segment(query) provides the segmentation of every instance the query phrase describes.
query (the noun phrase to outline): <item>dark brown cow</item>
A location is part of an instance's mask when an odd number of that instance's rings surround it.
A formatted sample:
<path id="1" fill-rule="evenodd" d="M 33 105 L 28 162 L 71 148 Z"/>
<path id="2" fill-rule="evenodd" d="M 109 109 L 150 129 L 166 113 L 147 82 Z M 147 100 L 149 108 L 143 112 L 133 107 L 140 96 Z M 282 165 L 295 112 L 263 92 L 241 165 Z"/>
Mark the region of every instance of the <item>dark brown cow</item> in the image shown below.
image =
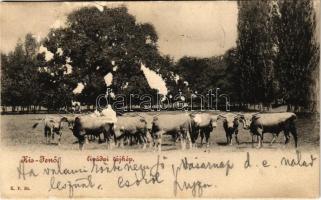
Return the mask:
<path id="1" fill-rule="evenodd" d="M 238 135 L 238 126 L 239 124 L 238 119 L 238 115 L 233 113 L 228 113 L 224 115 L 220 115 L 218 116 L 223 118 L 223 127 L 225 131 L 227 140 L 227 144 L 232 145 L 232 138 L 233 134 L 235 135 L 235 139 L 237 143 L 238 144 L 239 144 Z"/>

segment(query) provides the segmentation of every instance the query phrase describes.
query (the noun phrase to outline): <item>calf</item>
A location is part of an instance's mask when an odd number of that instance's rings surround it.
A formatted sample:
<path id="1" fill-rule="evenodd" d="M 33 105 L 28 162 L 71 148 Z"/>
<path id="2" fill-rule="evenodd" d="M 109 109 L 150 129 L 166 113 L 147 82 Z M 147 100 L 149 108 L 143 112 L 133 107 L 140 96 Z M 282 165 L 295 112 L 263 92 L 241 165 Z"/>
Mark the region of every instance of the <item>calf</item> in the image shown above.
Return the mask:
<path id="1" fill-rule="evenodd" d="M 207 144 L 206 147 L 209 147 L 209 140 L 210 134 L 217 125 L 218 115 L 213 115 L 206 113 L 199 113 L 195 114 L 192 114 L 190 115 L 192 119 L 192 129 L 191 140 L 194 146 L 199 134 L 201 138 L 201 145 L 203 145 L 203 140 L 205 136 L 206 144 Z"/>
<path id="2" fill-rule="evenodd" d="M 42 119 L 44 123 L 44 135 L 46 139 L 46 143 L 48 144 L 51 143 L 51 140 L 54 140 L 54 133 L 55 133 L 59 136 L 58 141 L 58 145 L 60 145 L 61 138 L 62 134 L 61 130 L 62 128 L 62 122 L 67 122 L 69 123 L 68 119 L 65 117 L 59 117 L 47 116 L 43 119 Z M 38 126 L 39 122 L 37 122 L 31 127 L 35 128 Z"/>
<path id="3" fill-rule="evenodd" d="M 282 113 L 264 113 L 258 114 L 260 113 L 249 115 L 241 115 L 241 121 L 243 124 L 243 128 L 251 131 L 252 137 L 252 145 L 254 142 L 254 135 L 258 135 L 258 148 L 262 147 L 263 135 L 265 133 L 273 133 L 273 138 L 271 144 L 273 143 L 281 131 L 283 131 L 285 136 L 285 145 L 289 142 L 290 137 L 289 133 L 291 133 L 294 139 L 295 147 L 297 147 L 297 133 L 295 123 L 296 118 L 297 118 L 295 114 L 290 112 L 286 112 Z"/>
<path id="4" fill-rule="evenodd" d="M 181 141 L 181 146 L 183 150 L 186 148 L 186 140 L 188 140 L 191 148 L 192 144 L 190 135 L 191 131 L 191 119 L 189 115 L 185 113 L 182 114 L 161 114 L 163 115 L 154 116 L 151 124 L 149 125 L 148 123 L 148 129 L 151 130 L 151 134 L 156 148 L 158 147 L 158 151 L 161 151 L 162 138 L 163 134 L 177 134 L 178 132 L 178 135 Z"/>

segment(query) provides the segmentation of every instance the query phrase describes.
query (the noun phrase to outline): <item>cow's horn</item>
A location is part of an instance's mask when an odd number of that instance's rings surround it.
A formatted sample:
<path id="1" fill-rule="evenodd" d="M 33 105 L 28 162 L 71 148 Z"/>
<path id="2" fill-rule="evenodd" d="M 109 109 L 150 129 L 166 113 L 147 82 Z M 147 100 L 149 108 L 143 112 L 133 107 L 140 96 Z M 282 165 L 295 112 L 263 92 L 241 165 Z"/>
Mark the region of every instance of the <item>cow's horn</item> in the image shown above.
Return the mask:
<path id="1" fill-rule="evenodd" d="M 145 118 L 143 116 L 137 113 L 136 114 L 136 115 L 142 118 Z"/>
<path id="2" fill-rule="evenodd" d="M 226 118 L 226 116 L 219 114 L 218 116 L 223 117 L 221 118 Z"/>
<path id="3" fill-rule="evenodd" d="M 59 116 L 62 117 L 66 117 L 63 115 L 58 113 Z"/>

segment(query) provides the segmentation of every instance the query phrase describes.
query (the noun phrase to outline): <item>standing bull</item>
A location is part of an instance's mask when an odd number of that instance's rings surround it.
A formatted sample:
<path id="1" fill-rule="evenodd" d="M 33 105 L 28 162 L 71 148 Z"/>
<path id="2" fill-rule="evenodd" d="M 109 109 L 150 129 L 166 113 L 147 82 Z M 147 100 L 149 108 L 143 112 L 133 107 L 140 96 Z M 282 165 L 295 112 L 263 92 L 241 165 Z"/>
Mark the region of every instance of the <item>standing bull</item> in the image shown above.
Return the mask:
<path id="1" fill-rule="evenodd" d="M 147 123 L 145 119 L 145 118 L 138 116 L 139 117 L 133 116 L 121 116 L 117 118 L 117 123 L 115 123 L 114 127 L 114 131 L 117 139 L 121 139 L 123 144 L 125 138 L 129 138 L 133 137 L 139 139 L 137 140 L 144 144 L 143 145 L 144 150 L 146 148 L 147 138 Z"/>
<path id="2" fill-rule="evenodd" d="M 238 135 L 238 126 L 239 124 L 238 119 L 238 115 L 231 113 L 229 113 L 224 115 L 220 115 L 218 116 L 223 118 L 223 127 L 225 131 L 226 134 L 227 144 L 232 145 L 232 137 L 234 133 L 235 135 L 235 139 L 237 143 L 238 144 L 239 144 Z"/>
<path id="3" fill-rule="evenodd" d="M 297 118 L 295 114 L 290 112 L 283 113 L 263 113 L 259 114 L 259 113 L 251 115 L 241 115 L 241 122 L 243 124 L 244 129 L 249 129 L 252 135 L 252 145 L 254 142 L 254 135 L 258 135 L 258 148 L 262 147 L 263 138 L 263 134 L 268 132 L 273 134 L 273 138 L 271 144 L 273 143 L 281 131 L 283 131 L 285 136 L 285 144 L 289 143 L 290 136 L 289 134 L 290 132 L 293 136 L 295 144 L 295 147 L 297 147 L 297 133 L 295 123 L 296 118 Z"/>
<path id="4" fill-rule="evenodd" d="M 112 139 L 116 140 L 113 128 L 114 121 L 107 116 L 101 116 L 97 117 L 90 115 L 84 115 L 75 118 L 74 125 L 72 129 L 73 135 L 78 139 L 79 145 L 79 149 L 82 150 L 85 142 L 85 138 L 89 135 L 93 135 L 97 136 L 103 133 L 105 139 L 107 144 L 107 148 L 111 147 L 110 144 L 110 140 Z"/>
<path id="5" fill-rule="evenodd" d="M 58 141 L 58 145 L 60 145 L 61 138 L 62 132 L 61 133 L 62 126 L 62 122 L 67 122 L 69 123 L 68 119 L 65 117 L 59 117 L 47 116 L 43 119 L 42 119 L 44 122 L 44 135 L 46 139 L 46 143 L 48 144 L 51 143 L 51 140 L 54 140 L 54 133 L 55 133 L 59 136 Z M 39 123 L 39 121 L 32 126 L 33 129 L 37 127 Z"/>
<path id="6" fill-rule="evenodd" d="M 185 113 L 183 114 L 178 114 L 174 115 L 170 114 L 164 114 L 156 116 L 154 116 L 151 124 L 148 123 L 148 129 L 151 130 L 151 134 L 156 148 L 158 147 L 158 151 L 161 151 L 162 138 L 163 134 L 178 134 L 179 137 L 181 141 L 181 145 L 182 149 L 186 149 L 186 140 L 188 140 L 190 145 L 192 147 L 190 134 L 191 132 L 191 119 L 189 115 Z"/>
<path id="7" fill-rule="evenodd" d="M 192 114 L 190 115 L 192 119 L 192 130 L 191 139 L 194 146 L 199 134 L 201 138 L 201 145 L 203 145 L 203 140 L 205 136 L 205 138 L 207 147 L 209 147 L 209 140 L 210 134 L 217 125 L 218 115 L 214 115 L 207 113 L 199 113 L 195 114 Z"/>

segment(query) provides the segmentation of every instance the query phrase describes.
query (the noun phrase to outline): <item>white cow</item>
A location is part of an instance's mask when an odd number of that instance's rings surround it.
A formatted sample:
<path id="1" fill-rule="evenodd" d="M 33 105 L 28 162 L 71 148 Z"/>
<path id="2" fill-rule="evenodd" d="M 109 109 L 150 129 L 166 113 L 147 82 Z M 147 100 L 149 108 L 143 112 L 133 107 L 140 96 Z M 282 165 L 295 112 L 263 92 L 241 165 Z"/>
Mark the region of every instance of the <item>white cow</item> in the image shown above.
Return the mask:
<path id="1" fill-rule="evenodd" d="M 191 148 L 192 148 L 191 137 L 190 135 L 192 127 L 191 126 L 191 117 L 186 113 L 181 113 L 183 114 L 178 114 L 174 115 L 170 114 L 163 114 L 153 117 L 153 120 L 151 124 L 147 122 L 148 130 L 151 130 L 151 134 L 154 141 L 155 147 L 156 149 L 158 146 L 158 151 L 161 151 L 162 139 L 163 134 L 176 134 L 180 137 L 181 143 L 181 148 L 184 150 L 186 147 L 186 141 L 189 141 L 190 147 Z"/>

